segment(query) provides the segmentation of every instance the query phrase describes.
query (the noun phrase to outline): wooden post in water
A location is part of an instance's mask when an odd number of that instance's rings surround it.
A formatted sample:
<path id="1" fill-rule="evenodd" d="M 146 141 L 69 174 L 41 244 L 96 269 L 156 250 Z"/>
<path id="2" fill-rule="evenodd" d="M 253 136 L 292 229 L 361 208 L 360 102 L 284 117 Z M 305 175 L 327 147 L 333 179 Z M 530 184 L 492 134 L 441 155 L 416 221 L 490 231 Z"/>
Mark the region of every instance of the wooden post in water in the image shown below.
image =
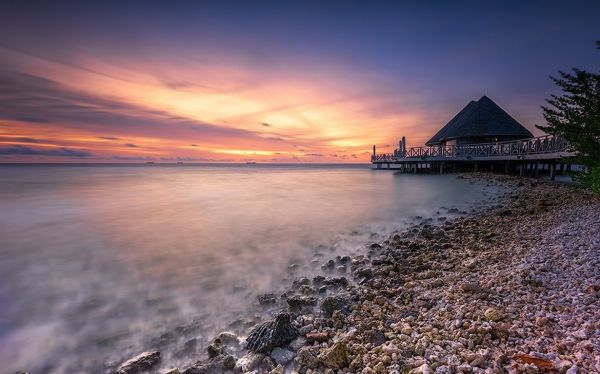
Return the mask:
<path id="1" fill-rule="evenodd" d="M 508 174 L 509 172 L 510 167 L 509 166 L 510 161 L 507 160 L 505 163 L 505 174 Z"/>
<path id="2" fill-rule="evenodd" d="M 439 169 L 439 173 L 442 174 L 443 174 L 444 170 L 444 166 L 443 162 L 440 162 Z"/>
<path id="3" fill-rule="evenodd" d="M 522 178 L 524 176 L 525 166 L 525 164 L 521 163 L 519 166 L 519 174 Z"/>
<path id="4" fill-rule="evenodd" d="M 477 172 L 478 170 L 478 165 L 476 161 L 474 164 L 474 172 Z"/>
<path id="5" fill-rule="evenodd" d="M 553 181 L 555 180 L 556 170 L 556 165 L 555 163 L 551 163 L 550 166 L 550 180 Z"/>
<path id="6" fill-rule="evenodd" d="M 539 173 L 539 166 L 538 162 L 535 162 L 534 170 L 534 174 L 536 178 L 538 177 Z"/>

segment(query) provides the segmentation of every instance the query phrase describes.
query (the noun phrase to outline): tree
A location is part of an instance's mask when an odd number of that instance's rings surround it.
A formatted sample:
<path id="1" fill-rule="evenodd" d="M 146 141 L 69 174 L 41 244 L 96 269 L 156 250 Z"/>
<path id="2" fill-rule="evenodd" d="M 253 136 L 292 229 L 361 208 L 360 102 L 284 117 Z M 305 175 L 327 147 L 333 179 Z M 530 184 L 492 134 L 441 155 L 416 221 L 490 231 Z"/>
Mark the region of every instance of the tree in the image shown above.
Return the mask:
<path id="1" fill-rule="evenodd" d="M 587 170 L 579 176 L 581 180 L 591 186 L 594 185 L 598 186 L 598 181 L 589 180 L 596 178 L 600 175 L 600 72 L 593 73 L 578 69 L 572 69 L 572 72 L 559 71 L 560 78 L 550 77 L 562 91 L 561 95 L 553 95 L 547 100 L 548 106 L 542 106 L 544 118 L 547 122 L 547 126 L 535 126 L 547 133 L 564 137 L 571 143 L 573 150 L 577 152 L 577 162 L 587 166 Z M 600 50 L 600 41 L 596 41 L 597 46 Z"/>

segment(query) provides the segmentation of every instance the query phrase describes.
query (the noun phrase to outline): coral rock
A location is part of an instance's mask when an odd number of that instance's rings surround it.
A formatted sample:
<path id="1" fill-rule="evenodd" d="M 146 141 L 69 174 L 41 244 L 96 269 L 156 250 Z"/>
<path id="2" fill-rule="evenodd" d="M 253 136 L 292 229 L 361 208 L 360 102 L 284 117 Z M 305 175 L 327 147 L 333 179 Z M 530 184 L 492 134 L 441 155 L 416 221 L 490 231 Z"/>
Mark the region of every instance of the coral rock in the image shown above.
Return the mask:
<path id="1" fill-rule="evenodd" d="M 275 319 L 264 322 L 254 327 L 245 341 L 247 342 L 246 348 L 251 351 L 261 353 L 267 353 L 273 350 L 273 348 L 286 345 L 294 339 L 297 335 L 297 331 L 291 323 L 291 319 L 289 313 L 280 313 Z"/>

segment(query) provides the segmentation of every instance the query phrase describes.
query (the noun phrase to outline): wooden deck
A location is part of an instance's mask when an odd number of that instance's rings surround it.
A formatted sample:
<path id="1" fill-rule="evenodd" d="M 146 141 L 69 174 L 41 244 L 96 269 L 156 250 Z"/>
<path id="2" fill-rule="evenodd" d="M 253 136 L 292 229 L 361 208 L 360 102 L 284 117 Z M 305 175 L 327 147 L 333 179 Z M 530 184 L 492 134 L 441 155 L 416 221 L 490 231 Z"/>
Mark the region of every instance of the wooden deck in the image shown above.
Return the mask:
<path id="1" fill-rule="evenodd" d="M 535 170 L 536 174 L 541 170 L 548 170 L 553 179 L 557 163 L 561 163 L 575 156 L 568 143 L 564 138 L 551 135 L 547 135 L 529 139 L 504 142 L 464 145 L 412 147 L 406 150 L 396 149 L 393 153 L 385 154 L 373 154 L 371 160 L 373 169 L 399 169 L 406 172 L 416 172 L 420 170 L 438 171 L 442 172 L 451 168 L 462 167 L 466 165 L 472 165 L 476 171 L 480 167 L 489 166 L 493 170 L 495 165 L 503 166 L 507 172 L 514 169 L 523 174 L 525 170 Z"/>

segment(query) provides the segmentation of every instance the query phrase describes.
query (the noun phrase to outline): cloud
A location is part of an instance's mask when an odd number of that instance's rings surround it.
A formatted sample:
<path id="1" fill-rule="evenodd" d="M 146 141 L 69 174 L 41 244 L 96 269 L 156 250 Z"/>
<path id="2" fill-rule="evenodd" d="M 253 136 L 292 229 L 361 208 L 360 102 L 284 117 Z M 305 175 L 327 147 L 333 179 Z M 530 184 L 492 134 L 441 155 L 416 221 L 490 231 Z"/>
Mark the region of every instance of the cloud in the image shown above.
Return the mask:
<path id="1" fill-rule="evenodd" d="M 12 139 L 17 142 L 30 143 L 37 143 L 40 141 L 38 140 L 33 138 L 27 137 L 19 137 Z"/>
<path id="2" fill-rule="evenodd" d="M 23 121 L 25 117 L 28 123 L 50 123 L 59 125 L 64 128 L 69 127 L 74 130 L 101 133 L 96 137 L 108 140 L 116 140 L 120 137 L 101 135 L 107 132 L 119 134 L 121 138 L 129 136 L 153 137 L 176 140 L 197 138 L 207 142 L 219 143 L 236 141 L 272 141 L 261 137 L 260 133 L 242 129 L 220 126 L 125 102 L 119 100 L 70 89 L 52 80 L 14 71 L 0 70 L 0 119 Z"/>
<path id="3" fill-rule="evenodd" d="M 273 126 L 272 125 L 268 123 L 264 122 L 263 121 L 262 126 L 269 127 Z"/>
<path id="4" fill-rule="evenodd" d="M 124 144 L 124 146 L 132 148 L 137 148 L 139 147 L 135 144 L 131 143 L 128 143 Z"/>
<path id="5" fill-rule="evenodd" d="M 315 153 L 309 153 L 304 155 L 307 156 L 320 157 L 324 157 L 324 155 L 323 154 Z"/>
<path id="6" fill-rule="evenodd" d="M 9 147 L 4 147 L 0 148 L 0 155 L 28 155 L 49 156 L 72 157 L 76 157 L 80 158 L 87 157 L 91 156 L 91 152 L 75 150 L 67 148 L 51 149 L 34 149 L 29 147 L 18 145 Z"/>

